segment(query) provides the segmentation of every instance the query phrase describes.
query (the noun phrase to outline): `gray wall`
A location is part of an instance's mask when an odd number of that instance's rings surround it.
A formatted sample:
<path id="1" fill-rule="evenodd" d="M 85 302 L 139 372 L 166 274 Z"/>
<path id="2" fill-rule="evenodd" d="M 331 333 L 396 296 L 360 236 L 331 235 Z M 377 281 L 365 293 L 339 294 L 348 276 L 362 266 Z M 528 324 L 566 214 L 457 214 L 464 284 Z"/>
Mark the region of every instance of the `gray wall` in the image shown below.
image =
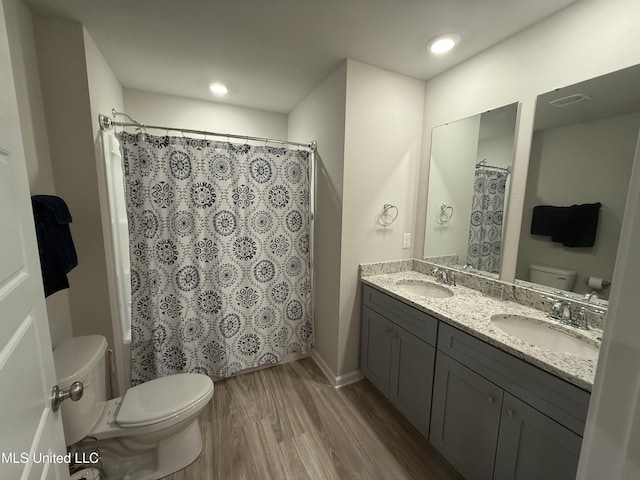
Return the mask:
<path id="1" fill-rule="evenodd" d="M 111 322 L 111 310 L 108 293 L 108 280 L 103 237 L 93 130 L 94 119 L 91 113 L 83 25 L 72 21 L 38 17 L 34 19 L 36 45 L 37 49 L 53 174 L 57 192 L 67 202 L 73 217 L 71 229 L 78 256 L 78 266 L 68 274 L 70 286 L 68 291 L 74 336 L 100 334 L 107 338 L 109 345 L 113 347 L 113 334 Z"/>
<path id="2" fill-rule="evenodd" d="M 31 195 L 42 194 L 56 195 L 57 191 L 54 180 L 53 171 L 49 149 L 49 143 L 40 80 L 40 73 L 34 36 L 33 18 L 28 8 L 19 0 L 4 0 L 5 15 L 21 126 Z M 54 348 L 67 338 L 72 337 L 72 323 L 68 290 L 61 290 L 48 297 L 46 303 L 52 344 Z"/>

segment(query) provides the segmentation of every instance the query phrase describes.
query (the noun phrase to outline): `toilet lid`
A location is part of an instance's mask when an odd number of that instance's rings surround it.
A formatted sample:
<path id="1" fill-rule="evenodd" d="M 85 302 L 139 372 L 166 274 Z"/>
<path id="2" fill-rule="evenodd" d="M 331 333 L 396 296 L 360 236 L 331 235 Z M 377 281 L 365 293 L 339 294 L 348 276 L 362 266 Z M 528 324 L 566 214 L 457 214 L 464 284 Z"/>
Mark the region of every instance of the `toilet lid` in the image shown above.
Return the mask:
<path id="1" fill-rule="evenodd" d="M 202 399 L 211 393 L 213 389 L 213 383 L 210 378 L 202 374 L 188 373 L 174 375 L 158 378 L 131 388 L 126 392 L 115 421 L 123 427 L 144 426 L 160 422 L 176 416 L 200 403 Z"/>

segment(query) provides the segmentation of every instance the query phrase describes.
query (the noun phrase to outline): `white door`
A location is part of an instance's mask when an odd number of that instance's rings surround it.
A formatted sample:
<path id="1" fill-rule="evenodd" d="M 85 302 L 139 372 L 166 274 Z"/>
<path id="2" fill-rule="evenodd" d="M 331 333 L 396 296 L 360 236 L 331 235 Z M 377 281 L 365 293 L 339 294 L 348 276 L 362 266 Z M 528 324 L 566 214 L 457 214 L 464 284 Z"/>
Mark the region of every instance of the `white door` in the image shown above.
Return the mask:
<path id="1" fill-rule="evenodd" d="M 66 454 L 60 411 L 54 413 L 51 409 L 49 397 L 55 380 L 51 343 L 45 305 L 21 133 L 19 122 L 15 90 L 9 53 L 3 5 L 0 2 L 0 479 L 68 479 L 68 466 L 57 462 L 54 456 Z"/>

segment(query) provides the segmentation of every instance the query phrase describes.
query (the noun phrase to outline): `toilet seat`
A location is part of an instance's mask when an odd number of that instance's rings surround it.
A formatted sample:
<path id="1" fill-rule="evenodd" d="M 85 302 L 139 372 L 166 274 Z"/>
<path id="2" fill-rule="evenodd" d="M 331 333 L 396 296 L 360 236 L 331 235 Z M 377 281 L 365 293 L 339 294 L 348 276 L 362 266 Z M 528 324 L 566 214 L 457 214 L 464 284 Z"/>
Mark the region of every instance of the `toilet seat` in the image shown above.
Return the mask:
<path id="1" fill-rule="evenodd" d="M 209 378 L 199 374 L 183 373 L 154 379 L 129 389 L 125 394 L 115 420 L 120 427 L 127 428 L 142 427 L 156 424 L 179 416 L 190 410 L 199 408 L 205 400 L 208 401 L 212 394 L 213 384 Z"/>

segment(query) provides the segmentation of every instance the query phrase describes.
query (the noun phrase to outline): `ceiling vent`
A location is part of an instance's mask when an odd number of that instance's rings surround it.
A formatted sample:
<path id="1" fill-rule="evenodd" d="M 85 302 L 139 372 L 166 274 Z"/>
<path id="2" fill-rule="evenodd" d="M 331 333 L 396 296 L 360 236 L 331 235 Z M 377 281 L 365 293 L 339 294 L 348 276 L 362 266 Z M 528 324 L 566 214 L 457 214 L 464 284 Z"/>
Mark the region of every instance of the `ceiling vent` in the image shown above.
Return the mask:
<path id="1" fill-rule="evenodd" d="M 555 107 L 560 108 L 564 107 L 584 101 L 591 100 L 591 97 L 584 94 L 578 93 L 550 101 L 549 104 Z"/>

